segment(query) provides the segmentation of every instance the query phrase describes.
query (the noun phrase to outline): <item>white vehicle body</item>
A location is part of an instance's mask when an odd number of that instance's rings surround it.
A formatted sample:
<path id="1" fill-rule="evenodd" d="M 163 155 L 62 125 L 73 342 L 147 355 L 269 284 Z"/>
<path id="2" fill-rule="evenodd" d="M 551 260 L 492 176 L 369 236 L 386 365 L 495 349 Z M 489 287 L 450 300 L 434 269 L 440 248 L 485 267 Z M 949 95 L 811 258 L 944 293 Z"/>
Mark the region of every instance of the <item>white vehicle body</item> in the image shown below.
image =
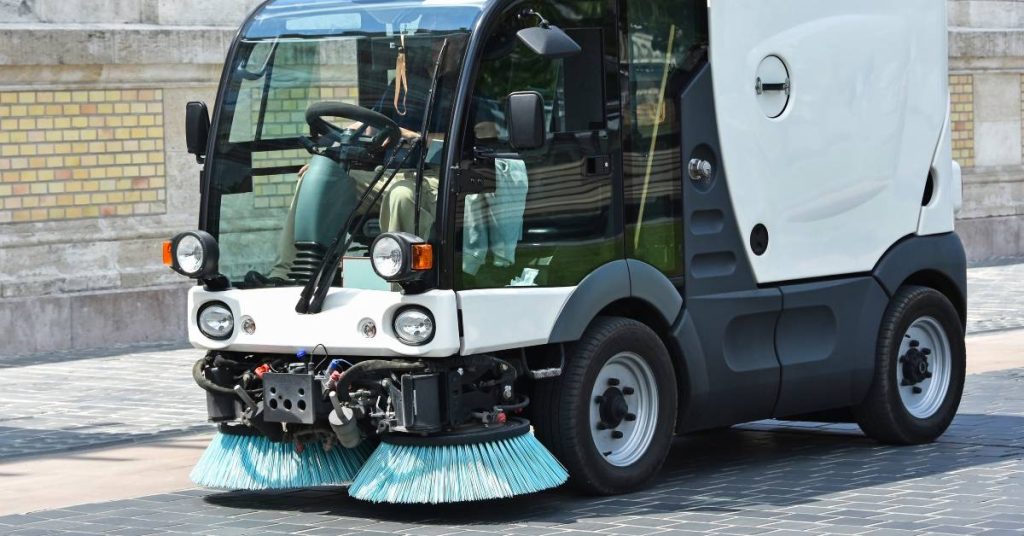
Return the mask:
<path id="1" fill-rule="evenodd" d="M 907 235 L 951 232 L 961 189 L 959 173 L 951 158 L 949 140 L 946 5 L 932 0 L 825 2 L 810 0 L 763 0 L 755 2 L 714 0 L 710 9 L 711 60 L 725 168 L 730 177 L 732 201 L 741 230 L 763 223 L 774 237 L 766 254 L 750 258 L 759 284 L 870 271 L 893 244 Z M 788 108 L 778 118 L 766 118 L 752 89 L 759 63 L 768 56 L 780 57 L 789 69 L 792 91 Z M 932 174 L 937 190 L 927 207 L 920 206 L 927 175 Z"/>

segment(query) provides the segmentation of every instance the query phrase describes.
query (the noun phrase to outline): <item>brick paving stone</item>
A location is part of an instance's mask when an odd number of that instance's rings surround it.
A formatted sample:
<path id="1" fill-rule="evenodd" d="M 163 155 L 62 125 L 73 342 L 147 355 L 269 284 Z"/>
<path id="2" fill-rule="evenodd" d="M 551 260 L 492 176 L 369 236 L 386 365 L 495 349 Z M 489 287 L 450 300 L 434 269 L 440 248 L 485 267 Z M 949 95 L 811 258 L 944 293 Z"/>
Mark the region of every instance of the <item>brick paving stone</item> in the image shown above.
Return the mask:
<path id="1" fill-rule="evenodd" d="M 168 435 L 210 430 L 206 420 L 205 394 L 191 380 L 191 366 L 203 353 L 195 349 L 164 350 L 85 358 L 74 360 L 62 355 L 51 361 L 43 359 L 19 360 L 17 367 L 8 362 L 0 369 L 0 460 L 121 443 L 145 441 Z M 53 396 L 59 388 L 60 396 Z"/>
<path id="2" fill-rule="evenodd" d="M 187 534 L 391 534 L 521 536 L 616 534 L 633 536 L 787 534 L 895 535 L 1024 534 L 1024 374 L 1023 370 L 969 376 L 962 412 L 946 436 L 935 444 L 900 448 L 879 445 L 857 434 L 829 432 L 829 428 L 790 428 L 772 423 L 680 438 L 674 445 L 670 459 L 652 488 L 620 497 L 582 497 L 566 489 L 477 505 L 403 506 L 374 505 L 352 500 L 340 488 L 266 493 L 225 493 L 197 490 L 20 516 L 0 517 L 0 534 L 97 532 L 112 534 L 178 533 Z"/>
<path id="3" fill-rule="evenodd" d="M 1016 262 L 1016 264 L 1005 264 L 998 266 L 972 268 L 968 270 L 968 317 L 967 330 L 969 334 L 1003 330 L 1024 328 L 1024 309 L 1021 305 L 1024 301 L 1024 263 L 1019 259 L 1011 259 L 1006 262 Z"/>

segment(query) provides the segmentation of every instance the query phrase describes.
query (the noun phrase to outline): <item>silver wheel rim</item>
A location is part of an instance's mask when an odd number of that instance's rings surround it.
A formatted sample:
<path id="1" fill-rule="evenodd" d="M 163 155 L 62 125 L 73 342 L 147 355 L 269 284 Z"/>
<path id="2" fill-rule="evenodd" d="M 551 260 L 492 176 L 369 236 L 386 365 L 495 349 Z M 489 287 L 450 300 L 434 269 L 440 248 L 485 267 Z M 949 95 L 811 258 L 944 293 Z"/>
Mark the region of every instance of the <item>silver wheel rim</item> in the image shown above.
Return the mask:
<path id="1" fill-rule="evenodd" d="M 936 414 L 946 398 L 951 379 L 952 357 L 951 347 L 947 334 L 939 322 L 934 317 L 921 317 L 911 324 L 901 342 L 896 370 L 896 380 L 901 400 L 906 410 L 915 418 L 926 419 Z"/>
<path id="2" fill-rule="evenodd" d="M 604 364 L 593 387 L 590 405 L 590 426 L 592 438 L 599 452 L 609 464 L 619 467 L 625 467 L 636 463 L 647 451 L 654 437 L 658 420 L 658 390 L 655 376 L 651 368 L 643 358 L 633 352 L 624 352 L 616 355 Z M 626 406 L 626 415 L 620 420 L 615 419 L 622 410 L 617 399 L 620 395 Z M 614 406 L 618 411 L 611 410 L 608 406 Z M 609 413 L 616 414 L 610 420 Z"/>

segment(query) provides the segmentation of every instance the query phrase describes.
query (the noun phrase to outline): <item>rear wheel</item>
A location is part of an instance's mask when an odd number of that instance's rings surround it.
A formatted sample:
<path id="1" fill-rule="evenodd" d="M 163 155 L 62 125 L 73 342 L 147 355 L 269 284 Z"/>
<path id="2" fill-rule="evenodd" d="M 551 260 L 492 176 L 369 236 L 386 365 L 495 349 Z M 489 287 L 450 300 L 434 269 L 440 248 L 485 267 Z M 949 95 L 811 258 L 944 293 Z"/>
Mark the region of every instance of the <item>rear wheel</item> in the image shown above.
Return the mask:
<path id="1" fill-rule="evenodd" d="M 598 494 L 614 494 L 626 492 L 646 484 L 657 474 L 667 456 L 674 432 L 677 402 L 677 393 L 672 363 L 664 344 L 652 330 L 643 324 L 629 319 L 613 317 L 602 317 L 595 320 L 581 339 L 570 348 L 562 377 L 538 382 L 533 407 L 533 421 L 538 438 L 569 468 L 571 484 L 581 491 Z"/>
<path id="2" fill-rule="evenodd" d="M 963 328 L 958 314 L 947 298 L 937 291 L 926 287 L 908 286 L 900 289 L 891 300 L 882 323 L 876 352 L 876 368 L 872 385 L 864 402 L 853 408 L 858 424 L 867 435 L 882 442 L 896 444 L 919 444 L 933 441 L 945 432 L 956 414 L 962 395 L 965 377 L 966 357 Z"/>

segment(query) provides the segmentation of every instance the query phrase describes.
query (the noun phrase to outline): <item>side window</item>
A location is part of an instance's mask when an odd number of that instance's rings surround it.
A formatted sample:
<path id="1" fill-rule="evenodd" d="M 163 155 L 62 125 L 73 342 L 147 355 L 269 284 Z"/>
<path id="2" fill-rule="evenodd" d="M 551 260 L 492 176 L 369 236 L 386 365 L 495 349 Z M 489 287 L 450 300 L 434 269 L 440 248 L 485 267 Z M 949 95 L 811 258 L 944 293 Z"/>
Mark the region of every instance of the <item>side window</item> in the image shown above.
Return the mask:
<path id="1" fill-rule="evenodd" d="M 579 22 L 590 17 L 581 13 L 602 13 L 603 2 L 554 2 L 536 6 L 552 23 L 564 29 L 584 49 L 580 55 L 565 59 L 549 59 L 534 54 L 514 36 L 523 25 L 516 13 L 510 13 L 504 26 L 490 38 L 475 87 L 462 155 L 471 170 L 493 178 L 494 188 L 484 192 L 460 195 L 457 205 L 457 267 L 462 269 L 456 285 L 460 289 L 575 285 L 597 267 L 623 255 L 613 209 L 612 153 L 618 138 L 606 120 L 608 72 L 614 81 L 616 63 L 605 65 L 609 50 L 603 19 L 594 17 L 592 27 Z M 509 143 L 505 105 L 510 92 L 533 91 L 543 96 L 546 143 L 539 149 L 516 151 Z"/>
<path id="2" fill-rule="evenodd" d="M 677 106 L 679 96 L 707 54 L 706 0 L 628 0 L 627 5 L 628 33 L 626 62 L 623 69 L 628 75 L 628 94 L 623 129 L 625 191 L 626 245 L 629 256 L 645 261 L 671 276 L 683 273 L 682 181 L 685 174 L 682 168 L 680 115 Z"/>

